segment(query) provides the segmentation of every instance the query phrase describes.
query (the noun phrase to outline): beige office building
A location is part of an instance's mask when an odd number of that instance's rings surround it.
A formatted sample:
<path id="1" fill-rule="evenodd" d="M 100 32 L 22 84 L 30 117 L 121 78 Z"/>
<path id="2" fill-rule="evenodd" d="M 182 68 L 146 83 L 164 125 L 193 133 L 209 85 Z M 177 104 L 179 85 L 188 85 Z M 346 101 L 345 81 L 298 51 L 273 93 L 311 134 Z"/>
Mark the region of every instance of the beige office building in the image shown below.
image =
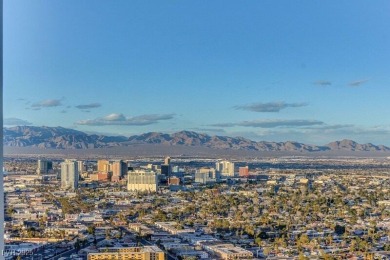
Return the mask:
<path id="1" fill-rule="evenodd" d="M 129 171 L 128 174 L 128 180 L 127 187 L 129 191 L 143 191 L 156 192 L 158 187 L 158 179 L 157 175 L 154 171 L 136 170 L 134 171 Z"/>
<path id="2" fill-rule="evenodd" d="M 127 163 L 121 160 L 117 160 L 117 161 L 112 162 L 111 167 L 112 172 L 112 176 L 119 177 L 120 177 L 124 176 L 127 172 Z"/>
<path id="3" fill-rule="evenodd" d="M 109 172 L 111 170 L 110 167 L 110 162 L 107 160 L 98 160 L 97 165 L 97 171 L 100 172 Z"/>
<path id="4" fill-rule="evenodd" d="M 165 255 L 163 251 L 156 246 L 145 246 L 143 247 L 128 247 L 118 248 L 114 247 L 110 248 L 103 248 L 99 250 L 102 252 L 96 253 L 88 253 L 88 260 L 146 260 L 165 260 Z"/>

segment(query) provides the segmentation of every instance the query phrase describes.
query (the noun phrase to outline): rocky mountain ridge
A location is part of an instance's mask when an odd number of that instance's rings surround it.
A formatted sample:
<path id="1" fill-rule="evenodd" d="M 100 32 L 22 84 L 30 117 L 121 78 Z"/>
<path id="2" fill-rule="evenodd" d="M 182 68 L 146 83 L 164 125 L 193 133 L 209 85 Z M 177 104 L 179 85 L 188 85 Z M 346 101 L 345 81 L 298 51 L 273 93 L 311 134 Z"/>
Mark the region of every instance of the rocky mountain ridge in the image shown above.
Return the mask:
<path id="1" fill-rule="evenodd" d="M 121 136 L 109 136 L 93 134 L 89 134 L 76 130 L 60 127 L 15 126 L 17 127 L 3 128 L 3 146 L 26 147 L 32 147 L 54 149 L 74 149 L 101 148 L 121 146 L 129 146 L 139 144 L 161 144 L 175 146 L 191 146 L 206 147 L 216 149 L 227 149 L 251 151 L 282 151 L 309 152 L 332 151 L 362 151 L 389 152 L 390 148 L 383 145 L 374 145 L 370 143 L 364 144 L 360 144 L 350 140 L 335 141 L 325 145 L 310 145 L 292 141 L 280 142 L 254 141 L 241 137 L 215 136 L 189 131 L 182 131 L 171 134 L 152 132 L 127 137 Z"/>

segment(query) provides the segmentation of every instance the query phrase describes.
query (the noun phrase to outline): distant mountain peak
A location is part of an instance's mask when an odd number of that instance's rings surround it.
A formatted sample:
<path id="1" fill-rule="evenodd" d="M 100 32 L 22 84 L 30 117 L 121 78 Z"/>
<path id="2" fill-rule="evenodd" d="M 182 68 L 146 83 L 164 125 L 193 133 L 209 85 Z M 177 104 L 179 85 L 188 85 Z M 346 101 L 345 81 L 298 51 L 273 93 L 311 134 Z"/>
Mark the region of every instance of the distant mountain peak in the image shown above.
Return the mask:
<path id="1" fill-rule="evenodd" d="M 370 143 L 364 144 L 360 144 L 348 139 L 333 142 L 322 146 L 305 144 L 294 141 L 279 142 L 253 141 L 242 137 L 212 136 L 202 133 L 185 130 L 170 134 L 155 132 L 150 132 L 128 137 L 118 136 L 111 136 L 92 134 L 87 134 L 77 130 L 60 127 L 15 126 L 17 127 L 3 128 L 3 145 L 8 146 L 31 147 L 58 149 L 71 149 L 100 148 L 118 146 L 130 146 L 136 144 L 161 144 L 175 146 L 195 146 L 206 147 L 216 149 L 228 149 L 248 151 L 269 151 L 292 152 L 308 152 L 331 151 L 370 151 L 389 152 L 390 148 L 383 145 L 374 145 Z"/>
<path id="2" fill-rule="evenodd" d="M 329 147 L 333 150 L 337 150 L 356 151 L 388 151 L 389 149 L 388 147 L 381 145 L 377 146 L 370 143 L 364 144 L 360 144 L 352 140 L 346 139 L 342 139 L 344 140 L 332 142 L 327 145 Z"/>

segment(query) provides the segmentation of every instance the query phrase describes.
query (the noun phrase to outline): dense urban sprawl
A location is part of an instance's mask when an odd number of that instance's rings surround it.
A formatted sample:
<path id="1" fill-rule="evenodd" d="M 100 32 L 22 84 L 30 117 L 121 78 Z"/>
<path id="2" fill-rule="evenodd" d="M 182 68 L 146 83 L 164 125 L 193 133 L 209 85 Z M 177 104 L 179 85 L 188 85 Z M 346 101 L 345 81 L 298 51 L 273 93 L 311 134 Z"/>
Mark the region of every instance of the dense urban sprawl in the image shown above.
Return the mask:
<path id="1" fill-rule="evenodd" d="M 6 247 L 5 254 L 10 259 L 243 259 L 388 259 L 390 254 L 390 161 L 386 159 L 333 159 L 287 158 L 241 161 L 168 157 L 164 160 L 153 158 L 127 160 L 43 160 L 6 158 L 4 171 L 6 218 L 5 229 Z"/>

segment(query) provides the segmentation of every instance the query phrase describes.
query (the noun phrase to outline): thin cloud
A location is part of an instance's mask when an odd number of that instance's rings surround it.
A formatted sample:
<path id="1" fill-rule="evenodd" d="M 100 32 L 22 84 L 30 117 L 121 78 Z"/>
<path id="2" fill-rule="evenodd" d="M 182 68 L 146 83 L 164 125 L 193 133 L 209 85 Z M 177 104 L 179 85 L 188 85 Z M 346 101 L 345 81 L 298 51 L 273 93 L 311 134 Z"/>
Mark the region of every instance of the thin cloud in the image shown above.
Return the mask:
<path id="1" fill-rule="evenodd" d="M 19 98 L 15 100 L 17 100 L 17 101 L 25 103 L 24 104 L 24 105 L 28 105 L 31 104 L 31 101 L 28 100 L 24 98 Z"/>
<path id="2" fill-rule="evenodd" d="M 225 133 L 225 130 L 221 128 L 192 128 L 192 130 L 196 131 L 212 133 Z"/>
<path id="3" fill-rule="evenodd" d="M 143 115 L 131 117 L 127 117 L 120 113 L 114 113 L 103 117 L 94 119 L 82 120 L 76 122 L 75 124 L 80 125 L 100 126 L 113 125 L 141 126 L 155 124 L 161 121 L 173 119 L 175 114 L 165 114 L 161 115 L 155 114 Z"/>
<path id="4" fill-rule="evenodd" d="M 229 132 L 229 136 L 235 135 L 236 136 L 242 136 L 251 140 L 264 141 L 284 141 L 291 140 L 308 144 L 312 144 L 323 145 L 338 140 L 348 139 L 353 140 L 359 143 L 369 143 L 388 144 L 388 137 L 390 133 L 390 129 L 385 128 L 379 129 L 368 127 L 349 126 L 347 125 L 335 125 L 331 130 L 332 126 L 326 125 L 322 128 L 320 127 L 311 129 L 305 128 L 277 128 L 257 129 L 253 132 L 249 131 L 233 132 Z"/>
<path id="5" fill-rule="evenodd" d="M 246 121 L 239 123 L 240 126 L 253 127 L 269 128 L 282 127 L 298 127 L 316 125 L 320 125 L 324 124 L 323 122 L 315 120 L 255 120 L 253 121 Z"/>
<path id="6" fill-rule="evenodd" d="M 358 80 L 350 82 L 348 85 L 351 87 L 358 87 L 363 84 L 364 84 L 370 80 L 368 79 L 361 79 L 363 80 Z"/>
<path id="7" fill-rule="evenodd" d="M 306 134 L 316 136 L 320 135 L 324 136 L 328 135 L 339 136 L 333 138 L 334 140 L 339 139 L 353 139 L 357 137 L 361 137 L 363 136 L 370 137 L 381 136 L 385 137 L 390 134 L 390 130 L 384 128 L 362 127 L 354 125 L 326 125 L 317 127 L 309 128 L 300 128 L 295 130 L 302 131 Z"/>
<path id="8" fill-rule="evenodd" d="M 333 129 L 313 129 L 307 130 L 304 134 L 304 139 L 309 138 L 317 142 L 321 140 L 324 142 L 329 142 L 333 141 L 338 140 L 348 139 L 356 141 L 359 143 L 377 143 L 386 144 L 388 137 L 390 133 L 389 129 L 378 129 L 369 127 L 365 127 L 353 126 L 354 127 L 349 127 Z"/>
<path id="9" fill-rule="evenodd" d="M 43 100 L 37 103 L 32 104 L 31 107 L 34 108 L 38 108 L 55 107 L 62 106 L 61 99 L 46 99 L 48 100 Z"/>
<path id="10" fill-rule="evenodd" d="M 322 130 L 333 130 L 347 128 L 351 128 L 355 126 L 356 125 L 350 124 L 343 124 L 327 125 L 325 124 L 323 125 L 311 127 L 306 127 L 305 129 Z"/>
<path id="11" fill-rule="evenodd" d="M 283 128 L 296 127 L 301 127 L 318 125 L 322 125 L 325 123 L 324 122 L 316 120 L 254 120 L 252 121 L 244 121 L 236 123 L 223 123 L 210 125 L 210 126 L 219 127 L 227 127 L 240 126 L 249 127 L 270 128 L 278 128 L 285 127 Z"/>
<path id="12" fill-rule="evenodd" d="M 26 120 L 21 119 L 17 118 L 4 118 L 4 120 L 3 124 L 6 125 L 10 126 L 25 125 L 32 125 L 32 123 Z"/>
<path id="13" fill-rule="evenodd" d="M 126 117 L 122 114 L 115 113 L 108 115 L 102 118 L 105 121 L 125 121 L 126 119 Z"/>
<path id="14" fill-rule="evenodd" d="M 276 102 L 271 102 L 267 103 L 256 103 L 245 105 L 237 106 L 233 107 L 237 110 L 243 110 L 257 112 L 279 112 L 284 109 L 291 107 L 293 107 L 293 108 L 306 106 L 309 104 L 305 103 L 296 103 Z"/>
<path id="15" fill-rule="evenodd" d="M 313 84 L 320 86 L 328 86 L 332 85 L 332 82 L 327 80 L 317 80 L 319 81 L 315 81 Z"/>
<path id="16" fill-rule="evenodd" d="M 387 129 L 365 128 L 367 127 L 354 127 L 350 129 L 340 129 L 340 133 L 346 133 L 346 139 L 351 138 L 347 135 L 354 136 L 352 135 L 359 136 L 368 136 L 373 137 L 377 135 L 382 135 L 386 137 L 387 136 L 390 134 L 390 131 Z"/>
<path id="17" fill-rule="evenodd" d="M 99 103 L 92 103 L 88 104 L 84 104 L 75 106 L 77 108 L 83 110 L 87 109 L 91 109 L 101 107 L 101 104 Z"/>
<path id="18" fill-rule="evenodd" d="M 212 124 L 208 126 L 217 127 L 233 127 L 239 125 L 236 123 L 215 123 L 217 124 Z"/>

